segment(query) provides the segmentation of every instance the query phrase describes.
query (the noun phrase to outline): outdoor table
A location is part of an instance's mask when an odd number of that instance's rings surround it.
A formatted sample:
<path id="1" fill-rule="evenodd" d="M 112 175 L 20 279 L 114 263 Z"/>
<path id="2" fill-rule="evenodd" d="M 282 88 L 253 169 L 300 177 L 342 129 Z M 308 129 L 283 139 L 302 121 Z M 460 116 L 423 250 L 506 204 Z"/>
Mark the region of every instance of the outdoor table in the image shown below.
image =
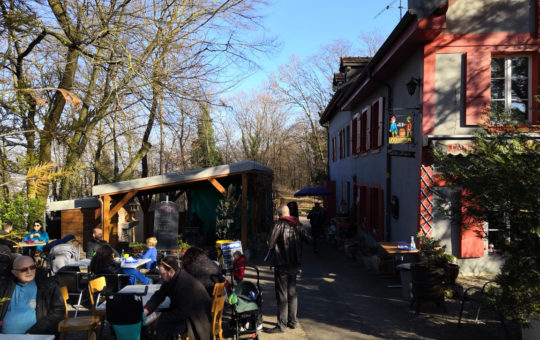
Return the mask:
<path id="1" fill-rule="evenodd" d="M 145 259 L 136 259 L 136 261 L 132 262 L 121 261 L 121 267 L 124 268 L 129 268 L 136 269 L 136 268 L 145 264 L 151 261 L 151 259 L 147 258 Z M 75 267 L 87 267 L 90 265 L 91 259 L 86 258 L 88 259 L 82 259 L 76 262 L 66 264 L 66 266 Z"/>
<path id="2" fill-rule="evenodd" d="M 145 287 L 148 287 L 147 294 L 142 296 L 142 300 L 143 306 L 147 303 L 154 293 L 160 289 L 161 284 L 157 284 L 143 285 L 137 284 L 139 285 L 129 285 L 124 287 L 115 294 L 140 294 L 144 293 Z M 161 310 L 169 308 L 170 304 L 170 300 L 167 296 L 159 306 L 158 306 L 157 310 Z M 106 301 L 96 306 L 96 310 L 106 310 Z"/>
<path id="3" fill-rule="evenodd" d="M 0 340 L 54 340 L 55 336 L 53 335 L 47 335 L 27 334 L 1 334 L 0 332 Z"/>
<path id="4" fill-rule="evenodd" d="M 402 249 L 398 248 L 398 243 L 400 242 L 379 242 L 379 245 L 384 249 L 387 254 L 392 255 L 414 254 L 416 254 L 420 251 L 417 249 Z"/>
<path id="5" fill-rule="evenodd" d="M 18 248 L 31 247 L 35 247 L 45 245 L 47 244 L 44 242 L 29 243 L 23 242 L 19 242 L 12 247 L 14 247 Z"/>

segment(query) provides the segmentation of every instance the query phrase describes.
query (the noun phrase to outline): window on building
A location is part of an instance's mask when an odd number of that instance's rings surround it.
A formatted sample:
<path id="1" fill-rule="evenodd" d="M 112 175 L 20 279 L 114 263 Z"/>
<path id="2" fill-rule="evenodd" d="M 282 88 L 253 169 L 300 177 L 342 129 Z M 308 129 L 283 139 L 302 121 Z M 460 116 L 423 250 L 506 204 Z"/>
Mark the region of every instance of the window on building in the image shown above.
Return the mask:
<path id="1" fill-rule="evenodd" d="M 348 157 L 350 156 L 350 145 L 351 147 L 350 138 L 350 127 L 348 124 L 345 130 L 346 134 L 345 132 L 345 145 L 346 147 L 345 156 Z"/>
<path id="2" fill-rule="evenodd" d="M 365 109 L 362 113 L 360 119 L 360 153 L 366 153 L 369 147 L 368 143 L 369 139 L 369 133 L 368 124 L 369 116 L 368 118 L 369 112 L 370 114 L 369 109 Z"/>
<path id="3" fill-rule="evenodd" d="M 338 142 L 339 148 L 339 159 L 343 159 L 345 154 L 345 144 L 344 129 L 341 129 L 339 132 L 338 136 L 339 138 Z"/>
<path id="4" fill-rule="evenodd" d="M 353 118 L 351 124 L 351 131 L 352 129 L 351 136 L 351 142 L 352 154 L 355 155 L 359 153 L 359 136 L 360 132 L 359 125 L 359 114 L 356 114 Z"/>
<path id="5" fill-rule="evenodd" d="M 371 123 L 370 129 L 371 133 L 370 138 L 371 149 L 378 148 L 382 146 L 382 137 L 383 133 L 382 129 L 383 125 L 383 99 L 384 98 L 380 97 L 372 104 L 371 109 Z"/>
<path id="6" fill-rule="evenodd" d="M 332 161 L 336 162 L 336 137 L 334 136 L 331 141 L 332 143 Z"/>
<path id="7" fill-rule="evenodd" d="M 492 112 L 510 111 L 515 115 L 517 120 L 529 120 L 530 86 L 530 76 L 529 57 L 525 56 L 506 56 L 504 57 L 494 57 L 491 61 L 491 108 Z M 497 120 L 494 116 L 493 120 Z"/>

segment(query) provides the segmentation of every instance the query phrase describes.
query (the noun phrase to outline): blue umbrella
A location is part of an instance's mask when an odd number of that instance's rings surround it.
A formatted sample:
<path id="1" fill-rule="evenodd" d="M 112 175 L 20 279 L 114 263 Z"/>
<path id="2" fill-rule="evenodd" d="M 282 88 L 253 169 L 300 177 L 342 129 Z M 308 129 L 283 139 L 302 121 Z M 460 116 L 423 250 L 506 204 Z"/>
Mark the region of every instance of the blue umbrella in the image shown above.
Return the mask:
<path id="1" fill-rule="evenodd" d="M 311 187 L 307 187 L 300 190 L 294 194 L 294 197 L 309 196 L 316 196 L 331 195 L 334 193 L 333 192 L 321 186 L 309 186 Z"/>

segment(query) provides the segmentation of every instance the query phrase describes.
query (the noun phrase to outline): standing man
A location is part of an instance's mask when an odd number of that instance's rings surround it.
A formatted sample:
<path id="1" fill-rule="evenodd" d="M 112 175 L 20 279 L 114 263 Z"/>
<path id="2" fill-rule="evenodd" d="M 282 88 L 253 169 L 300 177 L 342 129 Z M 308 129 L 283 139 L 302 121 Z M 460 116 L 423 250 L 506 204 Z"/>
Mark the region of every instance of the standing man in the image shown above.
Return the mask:
<path id="1" fill-rule="evenodd" d="M 162 312 L 155 312 L 154 315 L 158 318 L 156 328 L 158 340 L 165 340 L 176 339 L 176 335 L 186 333 L 190 339 L 196 340 L 201 339 L 207 340 L 211 338 L 210 314 L 212 301 L 202 283 L 187 272 L 179 267 L 178 260 L 175 256 L 166 256 L 161 261 L 158 267 L 161 278 L 163 282 L 160 288 L 150 299 L 144 307 L 144 312 L 146 316 L 153 313 L 166 297 L 170 297 L 170 307 L 166 310 Z M 152 315 L 146 320 L 153 320 Z"/>
<path id="2" fill-rule="evenodd" d="M 275 288 L 278 310 L 278 325 L 274 328 L 263 330 L 268 333 L 284 333 L 287 327 L 294 329 L 297 327 L 297 309 L 296 278 L 301 266 L 302 248 L 302 242 L 310 240 L 306 231 L 300 223 L 297 217 L 289 216 L 289 208 L 285 205 L 281 205 L 278 209 L 279 220 L 275 223 L 270 235 L 268 242 L 268 246 L 269 250 L 274 252 L 272 259 L 272 265 L 274 266 Z"/>
<path id="3" fill-rule="evenodd" d="M 48 278 L 43 275 L 36 276 L 36 266 L 33 259 L 27 256 L 18 256 L 13 262 L 13 268 L 9 277 L 3 277 L 0 281 L 0 321 L 1 333 L 6 334 L 56 334 L 58 324 L 64 317 L 65 307 L 58 283 L 52 278 Z"/>
<path id="4" fill-rule="evenodd" d="M 319 202 L 316 202 L 314 206 L 310 212 L 307 217 L 310 221 L 311 227 L 311 235 L 313 239 L 313 245 L 314 253 L 318 253 L 318 242 L 320 237 L 323 224 L 326 218 L 326 214 L 324 208 L 321 207 Z"/>
<path id="5" fill-rule="evenodd" d="M 95 227 L 93 230 L 92 238 L 86 245 L 85 249 L 86 257 L 89 258 L 93 256 L 97 250 L 99 248 L 104 245 L 109 245 L 110 247 L 109 243 L 104 240 L 103 239 L 103 229 L 99 228 L 100 227 Z M 119 257 L 120 256 L 118 252 L 113 248 L 111 247 L 113 251 L 115 257 Z"/>

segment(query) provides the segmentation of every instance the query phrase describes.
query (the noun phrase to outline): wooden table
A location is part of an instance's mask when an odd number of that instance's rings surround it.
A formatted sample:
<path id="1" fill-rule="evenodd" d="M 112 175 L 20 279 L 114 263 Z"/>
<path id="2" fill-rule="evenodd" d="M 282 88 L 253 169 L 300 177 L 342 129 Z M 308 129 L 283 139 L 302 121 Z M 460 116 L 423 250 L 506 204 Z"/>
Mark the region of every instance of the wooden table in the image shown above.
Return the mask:
<path id="1" fill-rule="evenodd" d="M 29 243 L 23 242 L 19 242 L 12 247 L 20 248 L 29 247 L 33 247 L 45 245 L 47 244 L 44 242 Z"/>
<path id="2" fill-rule="evenodd" d="M 417 249 L 412 249 L 414 250 L 406 249 L 402 249 L 398 248 L 398 244 L 401 242 L 379 242 L 379 244 L 385 251 L 386 252 L 391 255 L 414 254 L 415 254 L 419 252 L 419 250 Z"/>

